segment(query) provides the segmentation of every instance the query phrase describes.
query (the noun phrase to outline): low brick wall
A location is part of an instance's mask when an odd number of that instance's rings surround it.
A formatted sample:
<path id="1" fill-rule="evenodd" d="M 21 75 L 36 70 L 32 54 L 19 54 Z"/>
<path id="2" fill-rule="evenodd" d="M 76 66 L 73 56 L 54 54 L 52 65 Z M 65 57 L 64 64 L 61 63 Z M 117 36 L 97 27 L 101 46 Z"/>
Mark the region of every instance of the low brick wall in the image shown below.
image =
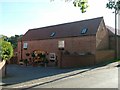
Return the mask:
<path id="1" fill-rule="evenodd" d="M 5 65 L 6 61 L 4 59 L 1 63 L 0 61 L 0 78 L 5 76 Z"/>
<path id="2" fill-rule="evenodd" d="M 114 50 L 115 50 L 115 38 L 116 37 L 112 36 L 110 38 L 110 48 Z M 120 60 L 120 35 L 117 40 L 118 42 L 118 57 Z"/>
<path id="3" fill-rule="evenodd" d="M 110 60 L 114 59 L 114 50 L 103 50 L 101 51 L 96 51 L 96 61 L 95 62 L 96 64 L 104 62 Z"/>
<path id="4" fill-rule="evenodd" d="M 77 67 L 90 66 L 94 65 L 95 56 L 93 55 L 87 55 L 83 56 L 79 55 L 63 55 L 62 58 L 62 66 L 63 68 L 70 67 Z"/>

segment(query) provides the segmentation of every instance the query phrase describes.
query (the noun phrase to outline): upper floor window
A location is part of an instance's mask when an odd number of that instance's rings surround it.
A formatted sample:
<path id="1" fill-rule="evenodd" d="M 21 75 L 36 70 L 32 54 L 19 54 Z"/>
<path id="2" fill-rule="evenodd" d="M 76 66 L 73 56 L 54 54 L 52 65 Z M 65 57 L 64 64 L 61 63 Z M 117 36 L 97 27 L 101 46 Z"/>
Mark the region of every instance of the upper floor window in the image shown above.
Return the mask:
<path id="1" fill-rule="evenodd" d="M 83 30 L 82 28 L 81 34 L 86 34 L 88 30 L 88 28 L 84 28 Z"/>
<path id="2" fill-rule="evenodd" d="M 52 32 L 50 36 L 51 37 L 55 36 L 56 32 Z"/>

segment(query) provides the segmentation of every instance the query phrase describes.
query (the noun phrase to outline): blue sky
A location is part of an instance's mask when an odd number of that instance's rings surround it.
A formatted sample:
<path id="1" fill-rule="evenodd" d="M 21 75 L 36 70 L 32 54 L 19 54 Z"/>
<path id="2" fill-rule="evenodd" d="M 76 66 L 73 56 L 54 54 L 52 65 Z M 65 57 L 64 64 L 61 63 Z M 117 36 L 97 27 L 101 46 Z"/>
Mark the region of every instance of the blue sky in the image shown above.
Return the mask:
<path id="1" fill-rule="evenodd" d="M 0 3 L 0 34 L 11 36 L 16 34 L 21 35 L 19 34 L 23 34 L 29 30 L 29 29 L 36 28 L 53 25 L 70 22 L 87 19 L 99 17 L 103 16 L 105 21 L 105 24 L 110 26 L 114 27 L 114 15 L 110 9 L 109 11 L 106 7 L 106 2 L 108 2 L 108 0 L 88 0 L 89 6 L 86 13 L 82 14 L 80 11 L 80 9 L 73 6 L 72 1 L 70 2 L 66 2 L 65 4 L 64 0 L 55 0 L 54 2 L 50 2 L 50 0 L 1 0 Z"/>

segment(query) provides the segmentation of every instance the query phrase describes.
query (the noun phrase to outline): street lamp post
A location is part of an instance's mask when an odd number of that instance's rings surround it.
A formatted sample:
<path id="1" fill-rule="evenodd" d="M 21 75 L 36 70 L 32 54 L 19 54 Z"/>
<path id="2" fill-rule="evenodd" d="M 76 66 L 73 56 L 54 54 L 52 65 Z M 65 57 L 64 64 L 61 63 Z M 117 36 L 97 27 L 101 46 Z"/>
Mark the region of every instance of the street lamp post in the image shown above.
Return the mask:
<path id="1" fill-rule="evenodd" d="M 117 10 L 115 8 L 115 59 L 117 59 Z"/>
<path id="2" fill-rule="evenodd" d="M 22 59 L 22 37 L 21 39 L 21 61 Z"/>
<path id="3" fill-rule="evenodd" d="M 106 4 L 107 8 L 112 9 L 116 10 L 115 11 L 114 14 L 115 12 L 115 58 L 117 61 L 118 57 L 118 42 L 117 29 L 117 16 L 120 10 L 120 0 L 115 1 L 117 0 L 108 0 L 110 1 Z"/>
<path id="4" fill-rule="evenodd" d="M 117 17 L 119 10 L 117 9 L 115 9 L 115 59 L 118 60 L 118 36 L 117 33 L 118 35 L 117 26 Z"/>

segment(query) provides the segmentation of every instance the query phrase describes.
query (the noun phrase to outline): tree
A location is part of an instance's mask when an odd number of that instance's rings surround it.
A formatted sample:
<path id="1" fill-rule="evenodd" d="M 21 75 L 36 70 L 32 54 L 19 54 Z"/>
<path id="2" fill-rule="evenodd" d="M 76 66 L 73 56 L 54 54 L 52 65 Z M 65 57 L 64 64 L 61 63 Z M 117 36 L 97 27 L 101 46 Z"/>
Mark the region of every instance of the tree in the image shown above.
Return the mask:
<path id="1" fill-rule="evenodd" d="M 74 4 L 75 7 L 80 7 L 81 12 L 84 13 L 85 13 L 87 8 L 88 8 L 88 1 L 86 0 L 74 0 L 73 4 Z"/>
<path id="2" fill-rule="evenodd" d="M 116 0 L 109 0 L 109 1 L 106 5 L 107 8 L 112 10 L 113 9 L 114 9 L 115 19 L 115 59 L 118 59 L 118 47 L 117 34 L 117 15 L 119 14 L 120 10 L 120 0 L 114 1 Z"/>
<path id="3" fill-rule="evenodd" d="M 13 55 L 13 48 L 10 42 L 6 41 L 5 42 L 6 36 L 2 35 L 0 39 L 0 57 L 4 60 L 9 60 Z"/>
<path id="4" fill-rule="evenodd" d="M 73 3 L 74 6 L 76 7 L 80 7 L 81 12 L 84 13 L 85 13 L 87 8 L 88 8 L 88 1 L 86 0 L 74 0 Z M 65 2 L 69 1 L 73 1 L 71 0 L 65 0 Z M 53 1 L 55 0 L 51 0 L 49 1 Z"/>
<path id="5" fill-rule="evenodd" d="M 9 60 L 10 60 L 10 59 L 13 55 L 13 48 L 10 42 L 5 41 L 3 36 L 2 38 L 1 36 L 0 41 L 0 57 L 1 59 L 6 61 Z M 5 76 L 6 74 L 6 63 L 5 65 Z"/>
<path id="6" fill-rule="evenodd" d="M 9 60 L 13 55 L 13 49 L 11 43 L 6 41 L 0 40 L 0 44 L 1 48 L 0 55 L 1 56 L 3 60 Z"/>
<path id="7" fill-rule="evenodd" d="M 10 41 L 14 49 L 17 47 L 18 38 L 19 39 L 24 35 L 14 35 L 16 36 L 12 36 L 6 39 L 9 43 Z"/>
<path id="8" fill-rule="evenodd" d="M 88 0 L 74 0 L 73 3 L 74 6 L 76 7 L 80 7 L 80 9 L 82 13 L 86 12 L 86 10 L 88 7 Z M 120 0 L 116 1 L 117 0 L 108 0 L 110 1 L 106 4 L 107 8 L 111 9 L 115 9 L 116 11 L 120 10 Z M 73 0 L 65 0 L 65 2 L 71 1 Z M 51 0 L 49 1 L 53 1 L 55 0 Z"/>
<path id="9" fill-rule="evenodd" d="M 120 8 L 120 0 L 117 1 L 113 0 L 109 0 L 109 1 L 106 5 L 107 8 L 110 9 L 114 9 L 118 15 Z"/>

